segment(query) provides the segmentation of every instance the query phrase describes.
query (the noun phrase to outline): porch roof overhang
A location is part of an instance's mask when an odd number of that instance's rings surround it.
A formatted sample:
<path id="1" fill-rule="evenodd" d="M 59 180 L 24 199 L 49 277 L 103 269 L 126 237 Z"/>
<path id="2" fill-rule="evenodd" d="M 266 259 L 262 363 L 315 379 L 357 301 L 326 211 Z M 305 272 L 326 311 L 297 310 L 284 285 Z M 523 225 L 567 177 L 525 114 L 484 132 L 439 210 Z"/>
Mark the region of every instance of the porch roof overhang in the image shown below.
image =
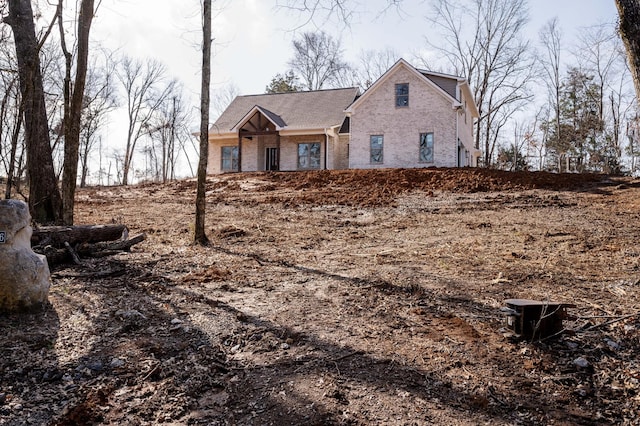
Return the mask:
<path id="1" fill-rule="evenodd" d="M 280 131 L 286 128 L 286 123 L 280 116 L 273 112 L 269 111 L 269 110 L 258 105 L 256 105 L 248 111 L 231 130 L 231 132 L 236 134 L 244 132 L 251 133 L 261 133 L 266 131 L 260 125 L 256 126 L 252 125 L 255 129 L 249 130 L 244 128 L 247 124 L 251 124 L 250 122 L 255 115 L 259 114 L 268 120 L 273 126 L 274 130 L 272 131 L 267 128 L 266 132 L 272 133 L 275 131 Z"/>
<path id="2" fill-rule="evenodd" d="M 316 135 L 323 135 L 336 136 L 340 125 L 330 126 L 332 127 L 320 128 L 291 128 L 287 127 L 282 129 L 276 129 L 281 136 L 293 136 Z M 231 131 L 214 133 L 210 131 L 209 136 L 209 140 L 215 140 L 237 138 L 241 134 L 245 134 L 249 135 L 254 134 L 274 134 L 274 132 L 244 132 L 239 129 L 235 129 Z"/>

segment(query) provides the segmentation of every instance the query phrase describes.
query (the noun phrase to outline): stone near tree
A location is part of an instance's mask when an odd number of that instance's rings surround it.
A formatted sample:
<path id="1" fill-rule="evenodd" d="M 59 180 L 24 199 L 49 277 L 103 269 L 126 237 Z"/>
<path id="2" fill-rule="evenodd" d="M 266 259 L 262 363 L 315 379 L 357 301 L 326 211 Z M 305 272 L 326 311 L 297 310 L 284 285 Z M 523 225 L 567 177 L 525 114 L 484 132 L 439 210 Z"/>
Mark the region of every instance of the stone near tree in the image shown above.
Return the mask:
<path id="1" fill-rule="evenodd" d="M 32 229 L 30 223 L 31 218 L 27 204 L 18 200 L 0 200 L 0 312 L 8 312 L 33 309 L 42 307 L 48 300 L 48 293 L 50 286 L 50 274 L 48 264 L 45 256 L 34 253 L 31 248 L 31 241 Z"/>

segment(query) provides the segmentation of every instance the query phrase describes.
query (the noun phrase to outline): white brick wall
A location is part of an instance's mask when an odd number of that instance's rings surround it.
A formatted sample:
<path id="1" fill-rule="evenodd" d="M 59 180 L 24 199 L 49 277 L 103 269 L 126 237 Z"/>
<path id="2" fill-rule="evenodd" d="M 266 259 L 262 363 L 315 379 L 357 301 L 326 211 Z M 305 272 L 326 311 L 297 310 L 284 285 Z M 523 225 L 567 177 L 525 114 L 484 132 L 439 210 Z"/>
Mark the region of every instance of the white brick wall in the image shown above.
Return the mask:
<path id="1" fill-rule="evenodd" d="M 452 101 L 439 93 L 407 69 L 401 67 L 365 99 L 353 112 L 351 118 L 351 136 L 349 152 L 349 168 L 408 168 L 436 166 L 441 167 L 455 167 L 457 162 L 456 113 L 452 106 Z M 419 141 L 420 133 L 434 132 L 434 163 L 419 163 Z M 370 135 L 384 135 L 383 164 L 370 164 Z M 409 83 L 409 107 L 395 107 L 395 83 Z"/>
<path id="2" fill-rule="evenodd" d="M 321 170 L 325 164 L 325 135 L 321 134 L 316 135 L 284 136 L 280 138 L 280 170 L 285 171 L 297 170 L 298 143 L 320 143 L 321 151 Z M 242 146 L 242 171 L 263 171 L 265 167 L 265 148 L 277 146 L 275 136 L 258 136 L 251 140 L 243 139 Z M 209 148 L 208 166 L 207 170 L 208 174 L 221 174 L 221 147 L 226 146 L 237 146 L 239 140 L 235 137 L 222 139 L 210 139 Z M 347 168 L 347 140 L 337 144 L 333 137 L 329 137 L 329 149 L 328 164 L 329 168 L 335 168 L 334 163 L 339 167 Z"/>
<path id="3" fill-rule="evenodd" d="M 470 113 L 468 108 L 465 108 L 463 113 L 459 114 L 458 125 L 458 136 L 464 146 L 463 151 L 461 154 L 461 166 L 478 166 L 475 164 L 466 164 L 466 161 L 472 162 L 475 141 L 473 135 L 474 127 L 474 120 Z M 468 151 L 468 156 L 465 158 L 464 148 Z M 472 101 L 468 99 L 466 104 L 463 99 L 463 106 Z"/>
<path id="4" fill-rule="evenodd" d="M 209 140 L 207 170 L 207 174 L 217 174 L 221 173 L 221 147 L 226 146 L 237 146 L 237 137 L 233 138 L 216 140 Z"/>

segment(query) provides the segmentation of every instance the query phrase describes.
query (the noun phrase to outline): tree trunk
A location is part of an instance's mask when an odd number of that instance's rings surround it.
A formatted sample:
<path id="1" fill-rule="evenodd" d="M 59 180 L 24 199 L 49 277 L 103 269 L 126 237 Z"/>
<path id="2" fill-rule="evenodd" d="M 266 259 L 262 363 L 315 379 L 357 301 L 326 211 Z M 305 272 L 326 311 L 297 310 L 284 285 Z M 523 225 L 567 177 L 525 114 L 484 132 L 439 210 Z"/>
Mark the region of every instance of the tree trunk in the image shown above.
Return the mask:
<path id="1" fill-rule="evenodd" d="M 73 225 L 74 200 L 77 178 L 80 138 L 80 126 L 88 61 L 89 41 L 89 34 L 94 12 L 94 0 L 82 0 L 78 20 L 78 40 L 75 82 L 73 88 L 65 87 L 65 98 L 68 102 L 65 106 L 65 115 L 64 132 L 65 136 L 64 157 L 64 163 L 62 181 L 63 218 L 63 223 L 67 225 Z M 67 59 L 67 75 L 70 76 L 71 56 L 66 50 L 64 42 L 64 34 L 61 29 L 62 44 L 65 55 Z M 60 11 L 60 26 L 62 17 Z M 60 9 L 63 2 L 60 0 Z"/>
<path id="2" fill-rule="evenodd" d="M 12 134 L 11 145 L 11 149 L 9 161 L 9 168 L 7 174 L 7 179 L 5 193 L 5 198 L 10 200 L 11 196 L 12 187 L 14 186 L 15 168 L 17 149 L 19 140 L 20 130 L 22 126 L 24 116 L 23 113 L 23 104 L 22 99 L 19 104 L 18 111 L 17 121 L 14 130 Z M 18 173 L 18 179 L 20 179 L 20 175 Z"/>
<path id="3" fill-rule="evenodd" d="M 208 131 L 210 96 L 211 39 L 211 0 L 203 0 L 203 49 L 202 72 L 201 101 L 200 146 L 198 169 L 196 205 L 195 233 L 194 238 L 195 242 L 202 245 L 206 245 L 209 242 L 205 232 L 205 204 L 206 200 L 205 196 L 208 155 Z"/>
<path id="4" fill-rule="evenodd" d="M 62 204 L 54 169 L 50 141 L 42 77 L 40 68 L 39 53 L 39 46 L 36 38 L 31 1 L 27 0 L 8 0 L 9 14 L 4 20 L 12 29 L 14 37 L 22 97 L 24 105 L 24 120 L 27 157 L 27 166 L 29 178 L 29 206 L 33 220 L 39 223 L 55 223 L 61 219 L 62 211 Z"/>
<path id="5" fill-rule="evenodd" d="M 85 189 L 86 185 L 86 181 L 88 172 L 88 162 L 90 147 L 90 136 L 87 134 L 85 138 L 85 143 L 83 146 L 83 153 L 81 163 L 81 176 L 80 187 Z"/>
<path id="6" fill-rule="evenodd" d="M 637 98 L 640 102 L 640 0 L 616 0 L 616 4 L 618 9 L 620 21 L 619 26 L 619 31 L 627 52 L 628 61 L 634 83 Z"/>

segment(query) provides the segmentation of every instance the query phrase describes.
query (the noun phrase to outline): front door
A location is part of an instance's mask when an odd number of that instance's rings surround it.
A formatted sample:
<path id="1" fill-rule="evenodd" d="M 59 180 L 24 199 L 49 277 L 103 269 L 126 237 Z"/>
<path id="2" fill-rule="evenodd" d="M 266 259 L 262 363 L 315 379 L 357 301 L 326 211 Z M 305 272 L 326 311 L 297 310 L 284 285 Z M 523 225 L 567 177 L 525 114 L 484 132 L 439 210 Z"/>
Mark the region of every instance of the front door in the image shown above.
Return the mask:
<path id="1" fill-rule="evenodd" d="M 278 148 L 270 147 L 266 147 L 265 164 L 265 170 L 270 171 L 275 171 L 279 170 L 278 161 Z"/>

